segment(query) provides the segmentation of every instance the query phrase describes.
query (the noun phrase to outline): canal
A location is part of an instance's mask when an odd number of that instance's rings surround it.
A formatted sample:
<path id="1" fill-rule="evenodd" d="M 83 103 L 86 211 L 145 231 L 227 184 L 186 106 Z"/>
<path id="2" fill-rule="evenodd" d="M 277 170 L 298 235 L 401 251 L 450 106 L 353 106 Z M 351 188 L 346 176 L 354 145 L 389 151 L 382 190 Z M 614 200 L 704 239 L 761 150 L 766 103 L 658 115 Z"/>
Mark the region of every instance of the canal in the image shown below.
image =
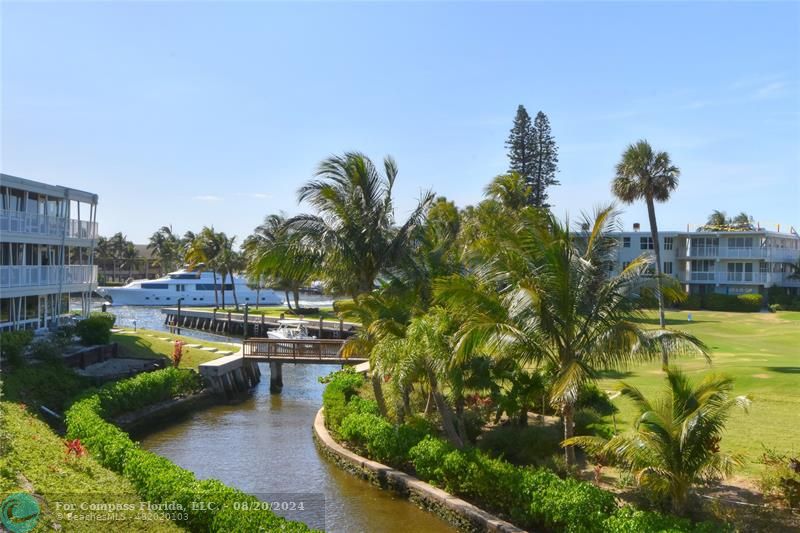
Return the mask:
<path id="1" fill-rule="evenodd" d="M 144 447 L 195 473 L 200 479 L 215 478 L 266 501 L 283 503 L 276 512 L 291 519 L 302 521 L 315 528 L 338 532 L 396 532 L 419 531 L 432 533 L 454 531 L 448 524 L 388 491 L 384 491 L 338 468 L 318 453 L 312 438 L 312 422 L 320 406 L 323 387 L 317 380 L 337 367 L 331 366 L 283 365 L 284 390 L 280 395 L 271 395 L 269 391 L 268 368 L 262 365 L 263 380 L 248 399 L 235 405 L 220 405 L 193 413 L 167 426 L 156 428 L 148 434 L 137 436 Z M 108 310 L 116 314 L 120 326 L 152 329 L 164 330 L 163 316 L 158 308 L 110 306 Z M 186 329 L 183 334 L 211 340 L 237 340 Z M 92 307 L 100 307 L 101 301 Z"/>

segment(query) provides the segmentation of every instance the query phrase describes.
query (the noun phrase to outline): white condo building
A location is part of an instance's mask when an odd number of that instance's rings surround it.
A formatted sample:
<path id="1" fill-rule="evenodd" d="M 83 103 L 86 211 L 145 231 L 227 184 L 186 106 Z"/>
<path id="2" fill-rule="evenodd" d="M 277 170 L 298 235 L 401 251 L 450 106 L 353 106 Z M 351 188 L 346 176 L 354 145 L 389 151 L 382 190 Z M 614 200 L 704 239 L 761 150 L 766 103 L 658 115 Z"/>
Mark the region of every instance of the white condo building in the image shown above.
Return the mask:
<path id="1" fill-rule="evenodd" d="M 97 271 L 93 263 L 93 251 L 97 236 L 96 212 L 98 197 L 94 194 L 69 188 L 41 183 L 0 173 L 0 330 L 49 327 L 57 323 L 58 319 L 69 312 L 69 298 L 80 298 L 82 314 L 88 314 L 91 294 L 97 279 Z"/>
<path id="2" fill-rule="evenodd" d="M 766 294 L 766 289 L 775 286 L 784 288 L 788 294 L 800 294 L 800 279 L 791 279 L 792 269 L 790 264 L 796 265 L 800 259 L 800 237 L 795 233 L 783 233 L 757 229 L 750 231 L 700 231 L 691 232 L 659 231 L 662 266 L 662 272 L 678 279 L 689 294 L 703 294 L 712 292 L 732 295 L 750 293 Z M 653 243 L 649 230 L 613 233 L 620 241 L 615 271 L 619 271 L 641 254 L 653 252 Z"/>

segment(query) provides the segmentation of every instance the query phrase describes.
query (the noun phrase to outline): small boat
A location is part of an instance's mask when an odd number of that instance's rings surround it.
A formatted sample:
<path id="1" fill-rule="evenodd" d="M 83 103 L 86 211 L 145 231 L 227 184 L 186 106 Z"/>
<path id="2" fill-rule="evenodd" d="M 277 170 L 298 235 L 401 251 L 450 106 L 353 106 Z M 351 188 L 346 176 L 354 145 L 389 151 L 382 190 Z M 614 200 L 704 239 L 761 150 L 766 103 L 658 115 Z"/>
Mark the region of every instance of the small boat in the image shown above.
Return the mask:
<path id="1" fill-rule="evenodd" d="M 274 339 L 296 340 L 303 339 L 315 339 L 316 337 L 308 334 L 306 326 L 307 322 L 302 319 L 282 319 L 278 321 L 279 326 L 278 328 L 267 332 L 268 337 Z"/>
<path id="2" fill-rule="evenodd" d="M 96 292 L 113 305 L 164 306 L 176 306 L 180 298 L 182 305 L 196 307 L 222 305 L 222 292 L 223 286 L 221 277 L 217 275 L 216 285 L 219 302 L 215 302 L 215 285 L 213 272 L 193 271 L 182 269 L 157 279 L 134 280 L 121 287 L 98 287 Z M 281 305 L 285 300 L 272 289 L 262 289 L 258 291 L 249 287 L 246 278 L 234 274 L 232 281 L 228 276 L 224 285 L 226 306 L 234 304 L 234 287 L 238 304 Z"/>

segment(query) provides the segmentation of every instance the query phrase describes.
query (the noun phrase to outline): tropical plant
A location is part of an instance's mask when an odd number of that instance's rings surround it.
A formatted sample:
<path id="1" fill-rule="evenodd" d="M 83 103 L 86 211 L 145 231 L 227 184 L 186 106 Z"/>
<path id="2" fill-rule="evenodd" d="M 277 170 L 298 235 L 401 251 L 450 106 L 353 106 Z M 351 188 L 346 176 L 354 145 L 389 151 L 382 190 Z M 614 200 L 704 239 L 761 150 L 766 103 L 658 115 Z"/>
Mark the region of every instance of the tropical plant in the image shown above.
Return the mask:
<path id="1" fill-rule="evenodd" d="M 245 265 L 242 256 L 234 249 L 235 243 L 235 237 L 228 237 L 224 232 L 217 234 L 219 249 L 217 254 L 211 263 L 216 270 L 222 277 L 221 286 L 222 307 L 225 308 L 225 295 L 226 279 L 230 276 L 231 284 L 231 289 L 235 307 L 238 311 L 239 306 L 236 294 L 235 287 L 234 275 L 244 269 Z"/>
<path id="2" fill-rule="evenodd" d="M 677 187 L 681 169 L 673 165 L 668 152 L 655 152 L 646 140 L 641 140 L 636 143 L 628 146 L 616 168 L 616 176 L 612 183 L 612 190 L 615 196 L 625 203 L 630 204 L 637 200 L 644 200 L 647 207 L 654 252 L 657 287 L 657 296 L 659 311 L 659 324 L 662 330 L 665 326 L 662 268 L 658 230 L 655 209 L 655 202 L 666 202 Z M 668 355 L 665 350 L 662 354 L 662 365 L 665 370 L 668 363 Z"/>
<path id="3" fill-rule="evenodd" d="M 733 379 L 724 375 L 708 374 L 695 385 L 678 368 L 670 367 L 666 377 L 667 387 L 664 395 L 653 402 L 648 400 L 642 392 L 634 386 L 622 382 L 619 388 L 622 394 L 633 402 L 639 412 L 632 433 L 618 434 L 608 440 L 593 436 L 580 436 L 565 440 L 562 444 L 568 446 L 575 445 L 631 471 L 640 485 L 669 501 L 675 514 L 684 514 L 690 489 L 695 485 L 730 475 L 735 467 L 741 465 L 742 457 L 723 453 L 719 445 L 725 425 L 735 407 L 747 410 L 750 404 L 749 396 L 732 396 Z"/>
<path id="4" fill-rule="evenodd" d="M 714 210 L 707 220 L 706 224 L 698 228 L 698 231 L 751 231 L 754 229 L 753 218 L 745 212 L 741 212 L 733 218 L 728 217 L 724 211 Z"/>
<path id="5" fill-rule="evenodd" d="M 531 188 L 526 182 L 523 176 L 515 171 L 495 177 L 486 188 L 485 192 L 487 196 L 501 203 L 505 208 L 517 210 L 527 206 L 532 193 Z"/>
<path id="6" fill-rule="evenodd" d="M 300 290 L 316 270 L 320 257 L 313 249 L 303 246 L 295 229 L 286 223 L 286 218 L 281 214 L 272 214 L 267 217 L 244 242 L 243 248 L 246 259 L 248 277 L 257 283 L 268 283 L 285 292 L 287 305 L 292 312 L 292 300 L 289 296 L 291 292 L 294 302 L 295 310 L 299 310 L 299 296 Z"/>
<path id="7" fill-rule="evenodd" d="M 147 248 L 151 253 L 157 264 L 161 273 L 174 270 L 180 260 L 182 253 L 181 241 L 173 232 L 171 226 L 163 226 L 151 235 Z"/>
<path id="8" fill-rule="evenodd" d="M 132 242 L 127 242 L 121 253 L 120 258 L 122 262 L 121 265 L 123 268 L 127 267 L 128 271 L 128 278 L 132 278 L 134 268 L 135 270 L 136 263 L 139 258 L 138 252 Z"/>
<path id="9" fill-rule="evenodd" d="M 204 226 L 199 234 L 195 234 L 188 232 L 185 237 L 193 237 L 191 241 L 186 243 L 186 259 L 191 269 L 202 268 L 210 268 L 213 274 L 215 307 L 219 306 L 218 288 L 217 277 L 216 259 L 219 254 L 222 247 L 222 243 L 221 234 L 214 231 L 213 227 Z"/>
<path id="10" fill-rule="evenodd" d="M 548 369 L 554 375 L 550 390 L 550 401 L 563 417 L 565 439 L 573 436 L 575 410 L 581 385 L 597 378 L 599 371 L 654 358 L 663 351 L 707 353 L 701 340 L 686 333 L 664 329 L 644 329 L 635 318 L 643 318 L 635 303 L 635 294 L 647 278 L 646 272 L 653 259 L 642 255 L 617 275 L 608 274 L 607 262 L 616 252 L 616 241 L 607 235 L 616 226 L 614 210 L 609 207 L 598 211 L 593 220 L 586 220 L 590 231 L 576 234 L 549 212 L 533 209 L 519 211 L 516 225 L 500 229 L 477 247 L 481 250 L 472 274 L 453 276 L 437 282 L 437 298 L 462 324 L 457 333 L 456 356 L 463 359 L 479 352 L 501 359 L 511 358 L 525 364 L 537 364 Z M 574 464 L 574 450 L 569 446 L 565 448 L 566 462 Z"/>
<path id="11" fill-rule="evenodd" d="M 433 193 L 425 192 L 406 222 L 396 227 L 392 193 L 398 170 L 395 161 L 389 156 L 383 160 L 383 176 L 365 155 L 355 152 L 348 152 L 340 156 L 332 156 L 321 163 L 316 173 L 317 178 L 300 188 L 298 196 L 300 202 L 308 202 L 318 213 L 294 216 L 288 223 L 299 233 L 303 244 L 323 258 L 319 271 L 327 286 L 334 291 L 342 291 L 354 297 L 373 289 L 379 276 L 392 266 L 400 263 L 409 252 L 412 239 L 425 218 L 425 214 L 433 199 Z"/>

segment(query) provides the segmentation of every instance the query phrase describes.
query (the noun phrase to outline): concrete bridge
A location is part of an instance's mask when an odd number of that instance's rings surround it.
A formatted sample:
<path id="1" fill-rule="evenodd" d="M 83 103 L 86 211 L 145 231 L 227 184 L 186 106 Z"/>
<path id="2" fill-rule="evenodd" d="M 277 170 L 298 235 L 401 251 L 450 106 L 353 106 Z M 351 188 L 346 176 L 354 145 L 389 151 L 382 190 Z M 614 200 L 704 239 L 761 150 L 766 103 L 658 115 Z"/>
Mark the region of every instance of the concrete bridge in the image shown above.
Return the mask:
<path id="1" fill-rule="evenodd" d="M 201 364 L 199 368 L 200 373 L 209 381 L 214 389 L 229 396 L 237 391 L 242 392 L 253 386 L 261 380 L 257 362 L 269 363 L 270 371 L 270 392 L 279 394 L 283 388 L 282 373 L 283 363 L 310 364 L 356 365 L 359 371 L 366 371 L 368 364 L 367 357 L 356 355 L 345 358 L 341 353 L 345 340 L 341 339 L 293 339 L 249 338 L 242 341 L 242 349 L 239 353 Z"/>

